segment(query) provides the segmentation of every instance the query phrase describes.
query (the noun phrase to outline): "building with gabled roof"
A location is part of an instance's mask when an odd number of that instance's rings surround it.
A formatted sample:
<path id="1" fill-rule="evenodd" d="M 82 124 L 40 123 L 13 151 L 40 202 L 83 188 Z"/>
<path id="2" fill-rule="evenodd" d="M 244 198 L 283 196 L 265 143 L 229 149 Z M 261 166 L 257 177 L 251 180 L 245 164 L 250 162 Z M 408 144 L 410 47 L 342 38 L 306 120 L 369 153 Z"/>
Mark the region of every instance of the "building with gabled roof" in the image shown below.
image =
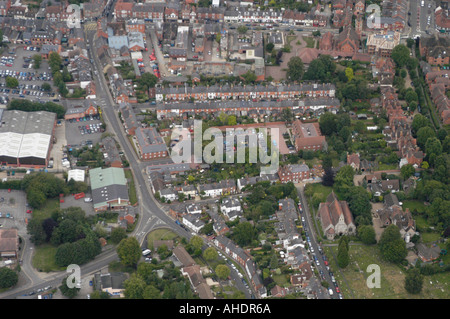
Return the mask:
<path id="1" fill-rule="evenodd" d="M 95 211 L 113 210 L 122 209 L 130 204 L 127 184 L 127 180 L 125 177 L 124 168 L 110 167 L 108 168 L 94 168 L 89 171 L 93 203 Z"/>
<path id="2" fill-rule="evenodd" d="M 333 240 L 336 235 L 342 236 L 343 235 L 352 234 L 356 234 L 356 227 L 353 218 L 353 216 L 350 210 L 346 201 L 339 201 L 333 190 L 328 196 L 325 203 L 320 203 L 318 211 L 318 217 L 320 218 L 324 234 L 326 235 L 328 239 Z"/>

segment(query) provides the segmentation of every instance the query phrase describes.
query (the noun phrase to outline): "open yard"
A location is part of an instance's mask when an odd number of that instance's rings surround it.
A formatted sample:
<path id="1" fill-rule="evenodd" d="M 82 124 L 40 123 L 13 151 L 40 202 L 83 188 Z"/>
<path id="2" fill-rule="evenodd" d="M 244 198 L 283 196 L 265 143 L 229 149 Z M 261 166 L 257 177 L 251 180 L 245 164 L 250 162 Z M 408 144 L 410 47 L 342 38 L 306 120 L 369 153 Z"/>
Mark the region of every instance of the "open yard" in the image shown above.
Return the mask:
<path id="1" fill-rule="evenodd" d="M 152 231 L 147 237 L 147 241 L 148 247 L 153 247 L 153 241 L 156 240 L 175 240 L 178 236 L 173 232 L 168 229 L 159 229 Z"/>
<path id="2" fill-rule="evenodd" d="M 65 269 L 65 267 L 58 267 L 55 263 L 55 255 L 58 248 L 54 246 L 49 244 L 45 244 L 37 247 L 35 251 L 35 254 L 32 261 L 33 267 L 40 271 L 47 272 L 56 271 L 60 271 Z"/>
<path id="3" fill-rule="evenodd" d="M 380 259 L 379 251 L 377 246 L 354 245 L 350 245 L 349 253 L 350 255 L 350 264 L 344 269 L 339 269 L 335 258 L 337 255 L 337 246 L 329 247 L 324 247 L 325 252 L 328 257 L 330 263 L 330 267 L 338 283 L 344 297 L 348 299 L 423 299 L 450 298 L 449 292 L 450 278 L 449 272 L 425 277 L 423 287 L 422 293 L 417 295 L 412 295 L 406 292 L 404 285 L 405 273 L 401 268 L 393 264 L 384 261 Z M 380 266 L 381 281 L 380 288 L 367 288 L 366 279 L 374 272 L 367 272 L 367 267 L 372 264 Z"/>
<path id="4" fill-rule="evenodd" d="M 56 209 L 60 208 L 60 206 L 59 199 L 48 199 L 43 207 L 39 209 L 34 209 L 32 215 L 33 218 L 41 220 L 51 217 L 51 213 Z"/>

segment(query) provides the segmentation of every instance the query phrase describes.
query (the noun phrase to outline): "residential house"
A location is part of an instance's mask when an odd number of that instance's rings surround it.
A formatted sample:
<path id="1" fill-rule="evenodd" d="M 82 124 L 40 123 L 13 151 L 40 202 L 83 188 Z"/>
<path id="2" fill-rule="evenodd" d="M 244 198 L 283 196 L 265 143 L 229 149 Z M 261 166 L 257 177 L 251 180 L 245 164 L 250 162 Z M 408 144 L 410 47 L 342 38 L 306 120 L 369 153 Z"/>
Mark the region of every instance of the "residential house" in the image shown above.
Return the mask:
<path id="1" fill-rule="evenodd" d="M 445 65 L 450 63 L 450 41 L 447 36 L 440 36 L 437 32 L 436 34 L 428 37 L 420 37 L 419 48 L 421 56 L 425 56 L 427 62 L 431 65 Z"/>
<path id="2" fill-rule="evenodd" d="M 182 217 L 182 221 L 184 225 L 196 233 L 200 233 L 198 232 L 205 226 L 205 222 L 203 222 L 200 218 L 200 216 L 196 216 L 199 214 L 191 215 L 193 214 L 188 214 L 190 215 L 185 215 Z"/>
<path id="3" fill-rule="evenodd" d="M 430 247 L 422 243 L 420 243 L 416 245 L 418 256 L 421 260 L 421 261 L 426 263 L 431 262 L 439 258 L 440 256 L 440 250 L 439 246 L 435 245 L 433 245 Z"/>
<path id="4" fill-rule="evenodd" d="M 354 170 L 359 171 L 360 169 L 360 163 L 361 165 L 359 154 L 360 153 L 350 154 L 347 153 L 347 165 L 350 165 Z"/>
<path id="5" fill-rule="evenodd" d="M 298 183 L 306 179 L 310 179 L 310 171 L 309 167 L 305 164 L 287 164 L 289 165 L 282 166 L 279 168 L 278 173 L 279 178 L 282 184 L 283 183 L 287 183 L 289 182 Z"/>
<path id="6" fill-rule="evenodd" d="M 186 213 L 189 214 L 200 214 L 202 213 L 202 209 L 201 206 L 194 203 L 193 203 L 186 206 Z"/>
<path id="7" fill-rule="evenodd" d="M 180 263 L 181 263 L 183 267 L 187 267 L 195 265 L 196 263 L 194 260 L 186 250 L 183 246 L 179 245 L 173 249 L 173 253 Z"/>
<path id="8" fill-rule="evenodd" d="M 400 189 L 399 180 L 397 179 L 392 179 L 390 180 L 382 180 L 381 183 L 381 187 L 383 192 L 389 192 L 394 193 L 399 191 Z"/>
<path id="9" fill-rule="evenodd" d="M 110 273 L 104 274 L 96 273 L 94 276 L 95 286 L 97 290 L 108 293 L 111 296 L 116 296 L 124 299 L 124 291 L 125 289 L 124 282 L 127 278 L 127 275 L 123 273 Z"/>
<path id="10" fill-rule="evenodd" d="M 159 196 L 167 201 L 173 201 L 177 199 L 178 199 L 178 194 L 173 189 L 169 188 L 164 188 L 166 189 L 161 189 L 159 192 Z"/>
<path id="11" fill-rule="evenodd" d="M 221 204 L 220 205 L 220 209 L 223 214 L 228 217 L 229 220 L 231 221 L 235 219 L 240 216 L 242 212 L 242 208 L 239 200 L 235 198 L 229 197 L 224 199 L 223 199 Z"/>
<path id="12" fill-rule="evenodd" d="M 204 196 L 215 197 L 222 196 L 220 195 L 232 194 L 236 193 L 236 184 L 234 180 L 223 180 L 217 183 L 199 185 L 198 190 L 199 188 L 199 193 Z"/>

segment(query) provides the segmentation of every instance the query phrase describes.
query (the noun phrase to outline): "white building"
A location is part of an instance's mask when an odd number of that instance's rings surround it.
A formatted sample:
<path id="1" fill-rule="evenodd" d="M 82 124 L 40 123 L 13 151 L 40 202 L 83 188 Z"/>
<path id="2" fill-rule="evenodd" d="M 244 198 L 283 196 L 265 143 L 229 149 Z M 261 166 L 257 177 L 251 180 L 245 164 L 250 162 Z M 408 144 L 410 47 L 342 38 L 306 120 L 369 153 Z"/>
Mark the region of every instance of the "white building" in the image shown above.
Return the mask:
<path id="1" fill-rule="evenodd" d="M 182 221 L 184 225 L 196 233 L 198 233 L 205 225 L 205 223 L 204 222 L 200 220 L 198 215 L 186 215 L 182 217 Z"/>

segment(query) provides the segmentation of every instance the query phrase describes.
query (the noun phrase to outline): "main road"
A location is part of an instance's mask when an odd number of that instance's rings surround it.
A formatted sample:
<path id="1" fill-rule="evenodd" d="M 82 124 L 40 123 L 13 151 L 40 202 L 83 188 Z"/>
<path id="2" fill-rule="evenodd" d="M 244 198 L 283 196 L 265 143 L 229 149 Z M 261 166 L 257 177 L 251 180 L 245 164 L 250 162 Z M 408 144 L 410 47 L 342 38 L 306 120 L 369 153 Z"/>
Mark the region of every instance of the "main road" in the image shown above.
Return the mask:
<path id="1" fill-rule="evenodd" d="M 89 50 L 93 59 L 93 64 L 96 81 L 97 88 L 101 88 L 101 90 L 97 90 L 97 101 L 102 101 L 103 105 L 102 109 L 105 121 L 107 125 L 107 131 L 114 133 L 115 136 L 130 164 L 130 168 L 133 174 L 138 195 L 140 212 L 138 222 L 132 235 L 136 237 L 142 246 L 146 246 L 146 235 L 152 230 L 158 228 L 169 228 L 178 235 L 189 239 L 193 235 L 179 226 L 162 210 L 154 197 L 146 180 L 146 175 L 143 169 L 144 165 L 139 161 L 135 152 L 132 148 L 123 127 L 118 118 L 118 105 L 114 102 L 110 93 L 97 56 L 94 50 L 94 42 L 95 30 L 86 32 L 86 38 Z M 31 264 L 31 248 L 24 255 L 24 263 L 26 263 L 26 284 L 9 290 L 0 294 L 0 299 L 13 299 L 17 297 L 47 286 L 58 287 L 61 283 L 62 279 L 68 275 L 65 271 L 52 273 L 44 276 L 39 276 Z M 92 261 L 80 267 L 82 277 L 95 273 L 106 267 L 113 261 L 118 260 L 115 249 L 110 249 L 100 254 Z"/>

